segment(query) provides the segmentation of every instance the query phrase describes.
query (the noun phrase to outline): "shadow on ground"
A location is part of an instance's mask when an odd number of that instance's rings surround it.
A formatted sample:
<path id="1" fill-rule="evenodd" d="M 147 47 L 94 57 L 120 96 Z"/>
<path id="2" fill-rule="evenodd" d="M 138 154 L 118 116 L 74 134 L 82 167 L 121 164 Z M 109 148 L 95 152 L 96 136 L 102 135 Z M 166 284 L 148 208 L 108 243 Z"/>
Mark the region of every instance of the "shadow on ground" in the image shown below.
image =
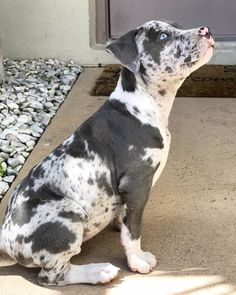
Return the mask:
<path id="1" fill-rule="evenodd" d="M 37 286 L 37 274 L 40 269 L 28 269 L 18 265 L 8 265 L 12 263 L 5 255 L 0 256 L 6 260 L 5 266 L 0 267 L 0 277 L 5 277 L 22 278 L 38 289 L 48 291 L 44 294 L 73 294 L 77 293 L 88 294 L 102 294 L 106 295 L 127 294 L 133 293 L 138 294 L 182 295 L 199 294 L 229 295 L 236 294 L 236 278 L 235 257 L 231 256 L 228 261 L 222 259 L 224 254 L 232 252 L 232 246 L 229 240 L 222 241 L 222 237 L 216 233 L 217 229 L 213 228 L 211 224 L 203 220 L 197 219 L 196 224 L 191 220 L 191 229 L 188 225 L 190 221 L 182 216 L 168 217 L 168 211 L 165 216 L 153 216 L 150 220 L 150 215 L 146 214 L 143 237 L 143 245 L 144 249 L 149 250 L 157 255 L 159 262 L 153 273 L 146 275 L 141 275 L 132 273 L 128 270 L 123 250 L 119 242 L 119 234 L 110 227 L 91 240 L 83 244 L 81 255 L 73 257 L 72 262 L 78 264 L 101 262 L 110 262 L 121 268 L 122 271 L 116 281 L 104 286 L 77 285 L 61 287 L 41 287 Z M 208 228 L 208 238 L 205 243 L 201 228 Z M 224 241 L 224 248 L 223 253 L 218 252 L 218 258 L 215 254 L 215 249 L 221 249 Z M 147 214 L 152 206 L 153 198 L 147 209 Z M 222 214 L 220 218 L 222 221 L 227 217 Z M 212 234 L 213 241 L 208 241 Z"/>

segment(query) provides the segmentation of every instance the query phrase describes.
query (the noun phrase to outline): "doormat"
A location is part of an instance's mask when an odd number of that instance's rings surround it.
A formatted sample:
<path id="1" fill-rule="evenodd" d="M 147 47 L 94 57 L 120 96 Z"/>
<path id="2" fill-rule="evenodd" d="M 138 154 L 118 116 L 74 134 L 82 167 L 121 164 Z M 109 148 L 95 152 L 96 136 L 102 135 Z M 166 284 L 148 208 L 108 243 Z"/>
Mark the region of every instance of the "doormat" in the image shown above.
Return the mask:
<path id="1" fill-rule="evenodd" d="M 190 75 L 185 81 L 178 91 L 177 96 L 188 97 L 236 97 L 236 65 L 205 65 Z M 96 82 L 94 87 L 91 92 L 91 95 L 96 96 L 109 96 L 114 89 L 117 83 L 121 69 L 121 65 L 109 65 L 105 67 L 103 72 Z"/>

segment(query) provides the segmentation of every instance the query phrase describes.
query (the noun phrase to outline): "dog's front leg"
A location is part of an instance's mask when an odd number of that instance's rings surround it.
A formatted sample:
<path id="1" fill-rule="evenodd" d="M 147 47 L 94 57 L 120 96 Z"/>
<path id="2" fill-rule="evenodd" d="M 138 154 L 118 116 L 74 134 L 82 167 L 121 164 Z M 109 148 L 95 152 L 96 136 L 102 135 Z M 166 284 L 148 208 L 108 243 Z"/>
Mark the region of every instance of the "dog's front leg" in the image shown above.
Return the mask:
<path id="1" fill-rule="evenodd" d="M 136 272 L 143 273 L 143 274 L 151 272 L 154 267 L 155 267 L 157 262 L 155 256 L 149 252 L 145 252 L 141 250 L 141 236 L 137 239 L 132 239 L 130 232 L 126 225 L 123 222 L 121 229 L 121 240 L 123 245 L 125 249 L 126 254 L 129 267 L 131 271 Z"/>
<path id="2" fill-rule="evenodd" d="M 155 256 L 148 252 L 141 251 L 141 235 L 142 221 L 143 211 L 149 194 L 149 190 L 145 191 L 146 195 L 144 197 L 144 192 L 142 187 L 141 192 L 136 190 L 132 192 L 126 192 L 125 200 L 126 199 L 124 216 L 121 225 L 121 242 L 125 249 L 126 254 L 129 267 L 132 271 L 142 273 L 149 273 L 156 265 L 156 260 Z"/>

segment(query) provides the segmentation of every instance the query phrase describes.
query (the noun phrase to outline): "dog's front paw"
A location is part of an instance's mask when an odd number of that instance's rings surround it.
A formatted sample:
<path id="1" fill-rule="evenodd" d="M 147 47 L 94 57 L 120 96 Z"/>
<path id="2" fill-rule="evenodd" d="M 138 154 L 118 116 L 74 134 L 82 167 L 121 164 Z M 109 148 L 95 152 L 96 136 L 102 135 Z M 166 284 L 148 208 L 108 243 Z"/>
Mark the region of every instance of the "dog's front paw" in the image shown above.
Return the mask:
<path id="1" fill-rule="evenodd" d="M 143 274 L 151 272 L 154 267 L 156 266 L 157 262 L 155 256 L 148 252 L 145 252 L 141 251 L 137 253 L 132 253 L 128 255 L 127 260 L 128 258 L 128 264 L 131 270 L 131 271 L 136 272 L 142 273 Z"/>

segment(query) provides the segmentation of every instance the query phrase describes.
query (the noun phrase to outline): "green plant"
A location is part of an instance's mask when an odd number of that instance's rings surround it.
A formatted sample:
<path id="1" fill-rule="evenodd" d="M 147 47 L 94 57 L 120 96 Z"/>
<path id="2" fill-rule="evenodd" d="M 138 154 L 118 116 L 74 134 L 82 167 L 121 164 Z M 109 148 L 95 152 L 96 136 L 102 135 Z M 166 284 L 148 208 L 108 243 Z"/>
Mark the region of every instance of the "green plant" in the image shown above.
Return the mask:
<path id="1" fill-rule="evenodd" d="M 6 171 L 5 170 L 2 163 L 0 163 L 0 176 L 3 177 Z"/>

